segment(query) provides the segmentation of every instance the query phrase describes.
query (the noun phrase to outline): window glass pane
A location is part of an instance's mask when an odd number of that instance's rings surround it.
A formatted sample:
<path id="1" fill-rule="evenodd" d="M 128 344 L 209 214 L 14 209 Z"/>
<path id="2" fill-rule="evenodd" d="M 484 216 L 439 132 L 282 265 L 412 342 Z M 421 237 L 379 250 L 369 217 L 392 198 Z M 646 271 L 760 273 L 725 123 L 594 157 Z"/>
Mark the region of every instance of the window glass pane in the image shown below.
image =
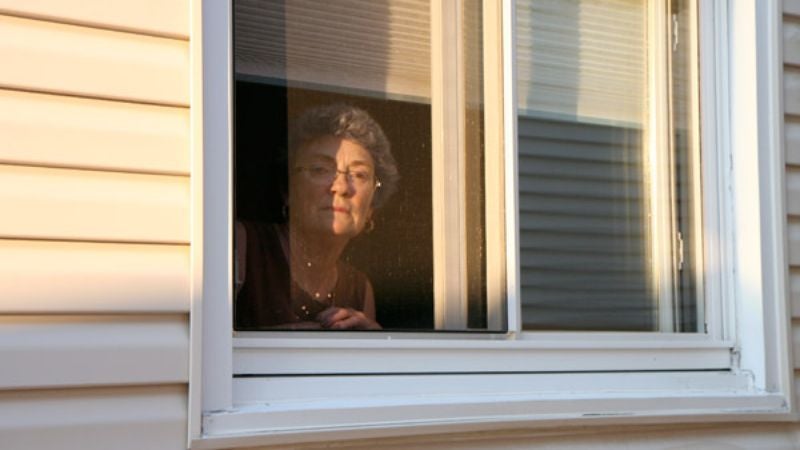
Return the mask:
<path id="1" fill-rule="evenodd" d="M 461 330 L 486 328 L 486 309 L 483 168 L 483 80 L 481 2 L 477 0 L 436 2 L 421 0 L 341 0 L 321 2 L 308 0 L 234 0 L 235 168 L 236 275 L 235 328 L 241 331 L 283 329 L 326 329 Z"/>
<path id="2" fill-rule="evenodd" d="M 694 75 L 692 63 L 672 64 L 670 6 L 665 2 L 652 11 L 644 0 L 518 0 L 516 4 L 516 35 L 519 150 L 519 200 L 522 309 L 523 329 L 539 330 L 695 331 L 698 323 L 698 283 L 694 283 L 697 266 L 679 262 L 694 250 L 685 244 L 699 245 L 699 231 L 696 227 L 699 182 L 695 168 L 690 168 L 687 161 L 696 161 L 697 148 L 689 145 L 698 130 L 684 127 L 673 136 L 672 105 L 680 104 L 683 112 L 693 111 L 694 105 L 670 87 L 673 77 L 689 83 Z"/>

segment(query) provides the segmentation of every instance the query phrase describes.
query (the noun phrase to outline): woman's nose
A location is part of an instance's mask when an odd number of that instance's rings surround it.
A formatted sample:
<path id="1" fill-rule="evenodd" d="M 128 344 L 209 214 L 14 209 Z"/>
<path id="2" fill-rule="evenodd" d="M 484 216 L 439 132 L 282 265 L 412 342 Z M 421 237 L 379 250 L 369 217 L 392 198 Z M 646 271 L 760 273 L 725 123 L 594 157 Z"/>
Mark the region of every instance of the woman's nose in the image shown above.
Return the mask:
<path id="1" fill-rule="evenodd" d="M 352 193 L 352 187 L 349 181 L 348 177 L 348 173 L 345 171 L 337 171 L 331 185 L 331 191 L 342 195 L 346 195 Z"/>

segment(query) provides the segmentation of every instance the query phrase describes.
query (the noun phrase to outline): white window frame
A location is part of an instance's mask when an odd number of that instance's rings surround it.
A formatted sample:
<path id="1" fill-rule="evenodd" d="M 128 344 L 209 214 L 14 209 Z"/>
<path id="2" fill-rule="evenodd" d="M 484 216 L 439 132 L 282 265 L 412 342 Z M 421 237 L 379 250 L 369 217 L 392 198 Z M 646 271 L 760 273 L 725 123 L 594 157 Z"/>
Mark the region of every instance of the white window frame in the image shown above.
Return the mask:
<path id="1" fill-rule="evenodd" d="M 775 1 L 745 0 L 703 1 L 701 30 L 714 30 L 701 38 L 701 52 L 716 58 L 701 58 L 702 90 L 715 100 L 702 108 L 703 149 L 716 149 L 718 162 L 702 175 L 720 185 L 716 196 L 704 197 L 705 207 L 720 213 L 704 220 L 721 238 L 706 245 L 710 268 L 732 276 L 711 277 L 712 289 L 725 301 L 712 312 L 734 324 L 723 329 L 714 320 L 708 334 L 615 333 L 593 334 L 560 333 L 538 334 L 517 333 L 520 318 L 513 313 L 519 302 L 516 217 L 506 218 L 507 290 L 511 333 L 487 339 L 466 335 L 432 339 L 427 335 L 380 334 L 378 339 L 355 335 L 323 340 L 298 334 L 240 340 L 235 358 L 231 319 L 232 190 L 230 0 L 191 0 L 192 116 L 192 301 L 188 439 L 191 448 L 214 448 L 407 435 L 506 428 L 692 421 L 770 421 L 795 419 L 788 305 L 782 113 L 781 6 Z M 504 27 L 503 136 L 508 161 L 514 161 L 516 136 L 513 82 L 513 29 Z M 233 378 L 234 373 L 250 370 L 258 374 L 264 358 L 271 358 L 273 368 L 291 360 L 293 377 Z M 346 376 L 328 375 L 319 383 L 320 366 L 302 363 L 310 353 Z M 506 176 L 506 209 L 516 210 L 516 178 Z M 504 24 L 513 23 L 513 1 L 502 0 Z M 423 366 L 435 373 L 418 373 Z"/>

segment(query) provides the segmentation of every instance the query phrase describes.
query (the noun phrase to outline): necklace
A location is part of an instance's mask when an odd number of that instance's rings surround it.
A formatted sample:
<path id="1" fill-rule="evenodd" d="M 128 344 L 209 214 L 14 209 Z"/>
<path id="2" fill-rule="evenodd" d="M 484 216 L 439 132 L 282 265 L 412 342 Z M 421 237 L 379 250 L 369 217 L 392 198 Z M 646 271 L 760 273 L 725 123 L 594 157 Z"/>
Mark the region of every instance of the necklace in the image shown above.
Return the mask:
<path id="1" fill-rule="evenodd" d="M 313 279 L 315 274 L 311 269 L 315 266 L 311 261 L 305 261 L 298 270 L 292 270 L 292 278 L 298 286 L 310 296 L 314 300 L 331 306 L 334 298 L 334 290 L 338 276 L 338 271 L 334 265 L 333 269 L 322 275 L 316 284 Z"/>
<path id="2" fill-rule="evenodd" d="M 294 228 L 288 227 L 282 241 L 283 250 L 289 261 L 291 278 L 295 285 L 308 295 L 314 302 L 325 307 L 332 306 L 334 302 L 334 292 L 338 278 L 338 255 L 342 252 L 334 245 L 314 245 L 310 247 L 306 245 L 309 241 L 296 234 Z"/>

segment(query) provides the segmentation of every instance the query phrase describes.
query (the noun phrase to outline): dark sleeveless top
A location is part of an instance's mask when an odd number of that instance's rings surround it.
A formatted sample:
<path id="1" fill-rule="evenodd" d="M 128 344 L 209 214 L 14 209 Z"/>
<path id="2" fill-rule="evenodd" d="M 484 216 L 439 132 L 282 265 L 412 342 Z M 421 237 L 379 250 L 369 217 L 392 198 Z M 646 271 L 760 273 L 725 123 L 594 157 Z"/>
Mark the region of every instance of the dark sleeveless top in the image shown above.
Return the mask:
<path id="1" fill-rule="evenodd" d="M 365 275 L 348 264 L 340 261 L 337 265 L 338 278 L 331 299 L 325 302 L 315 300 L 291 280 L 289 263 L 281 245 L 278 224 L 243 222 L 246 232 L 246 270 L 244 283 L 234 304 L 234 317 L 235 329 L 239 331 L 269 329 L 280 329 L 280 326 L 305 321 L 314 321 L 315 315 L 330 306 L 347 307 L 363 312 L 369 283 Z"/>

